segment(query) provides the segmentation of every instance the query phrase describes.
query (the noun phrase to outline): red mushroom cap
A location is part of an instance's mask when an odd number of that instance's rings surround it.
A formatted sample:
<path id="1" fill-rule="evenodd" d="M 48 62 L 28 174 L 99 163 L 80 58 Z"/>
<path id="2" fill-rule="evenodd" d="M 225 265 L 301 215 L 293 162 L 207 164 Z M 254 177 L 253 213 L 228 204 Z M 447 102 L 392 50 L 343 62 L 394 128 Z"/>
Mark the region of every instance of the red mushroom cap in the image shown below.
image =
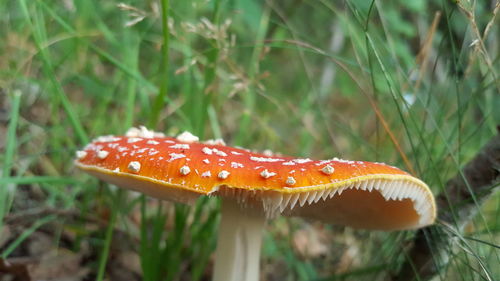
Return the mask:
<path id="1" fill-rule="evenodd" d="M 328 160 L 316 160 L 277 156 L 269 156 L 223 145 L 221 141 L 204 143 L 198 142 L 195 136 L 185 133 L 176 138 L 164 137 L 142 128 L 133 129 L 125 136 L 107 136 L 98 138 L 77 153 L 76 166 L 106 181 L 151 195 L 158 198 L 187 203 L 201 195 L 217 195 L 235 198 L 252 206 L 261 205 L 268 216 L 280 213 L 312 217 L 327 221 L 365 228 L 390 229 L 415 228 L 432 223 L 435 217 L 435 208 L 433 196 L 425 183 L 401 170 L 385 164 L 360 161 L 349 161 L 335 158 Z M 386 216 L 402 216 L 399 220 L 387 223 Z M 368 219 L 367 211 L 377 215 L 380 219 Z"/>

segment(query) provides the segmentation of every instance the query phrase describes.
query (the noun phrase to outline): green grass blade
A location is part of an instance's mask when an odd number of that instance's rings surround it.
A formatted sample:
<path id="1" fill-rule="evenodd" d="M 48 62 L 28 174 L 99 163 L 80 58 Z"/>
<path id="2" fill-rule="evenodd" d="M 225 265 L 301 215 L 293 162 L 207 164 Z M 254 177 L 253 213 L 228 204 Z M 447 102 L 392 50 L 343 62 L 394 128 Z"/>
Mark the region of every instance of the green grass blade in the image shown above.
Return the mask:
<path id="1" fill-rule="evenodd" d="M 10 254 L 24 241 L 39 228 L 44 225 L 56 219 L 58 217 L 54 215 L 50 215 L 36 221 L 32 226 L 22 232 L 2 253 L 2 259 L 7 259 Z"/>
<path id="2" fill-rule="evenodd" d="M 100 253 L 99 262 L 96 280 L 101 281 L 105 279 L 105 275 L 106 265 L 109 258 L 109 253 L 112 241 L 114 229 L 117 217 L 118 207 L 113 204 L 111 210 L 111 216 L 105 233 L 105 237 L 102 252 Z"/>
<path id="3" fill-rule="evenodd" d="M 25 19 L 32 32 L 35 44 L 42 60 L 44 73 L 48 78 L 51 83 L 56 98 L 60 101 L 65 112 L 76 135 L 81 143 L 88 143 L 88 138 L 74 108 L 58 80 L 54 71 L 50 56 L 47 49 L 43 47 L 45 43 L 43 37 L 44 31 L 40 22 L 36 22 L 37 17 L 35 17 L 35 23 L 32 19 L 25 0 L 20 0 L 19 2 Z"/>
<path id="4" fill-rule="evenodd" d="M 5 181 L 10 176 L 16 149 L 16 131 L 18 124 L 19 118 L 19 114 L 21 99 L 21 92 L 15 91 L 12 95 L 12 106 L 10 114 L 10 120 L 8 126 L 6 139 L 5 152 L 2 167 L 2 173 L 0 176 L 0 233 L 1 233 L 3 224 L 3 220 L 4 216 L 8 213 L 10 204 L 10 198 L 11 196 L 8 192 L 8 186 L 9 182 Z"/>
<path id="5" fill-rule="evenodd" d="M 77 184 L 81 182 L 73 178 L 64 177 L 48 176 L 25 176 L 23 177 L 14 177 L 0 178 L 0 185 L 12 184 L 21 185 L 44 184 L 64 185 L 71 184 Z"/>
<path id="6" fill-rule="evenodd" d="M 155 128 L 159 120 L 159 116 L 165 105 L 168 93 L 169 79 L 170 79 L 168 70 L 169 70 L 170 59 L 169 58 L 169 47 L 170 49 L 169 40 L 170 32 L 168 23 L 169 17 L 169 0 L 161 0 L 161 18 L 162 28 L 163 44 L 161 50 L 161 61 L 160 68 L 159 88 L 160 90 L 153 103 L 153 107 L 151 113 L 149 126 Z"/>

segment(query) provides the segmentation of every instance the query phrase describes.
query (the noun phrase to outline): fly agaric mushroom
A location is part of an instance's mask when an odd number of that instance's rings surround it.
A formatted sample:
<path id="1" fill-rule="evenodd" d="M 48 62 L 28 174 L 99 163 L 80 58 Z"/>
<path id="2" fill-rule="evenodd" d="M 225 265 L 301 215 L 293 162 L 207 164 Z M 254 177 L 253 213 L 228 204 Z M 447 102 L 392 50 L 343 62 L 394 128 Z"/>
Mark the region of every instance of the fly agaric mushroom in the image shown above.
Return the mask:
<path id="1" fill-rule="evenodd" d="M 201 195 L 218 196 L 222 199 L 221 220 L 218 237 L 214 275 L 216 281 L 236 280 L 251 281 L 258 280 L 261 237 L 266 219 L 280 214 L 318 219 L 325 222 L 367 229 L 392 230 L 414 229 L 432 224 L 437 214 L 433 195 L 425 183 L 401 170 L 385 164 L 360 161 L 349 161 L 335 158 L 321 161 L 301 158 L 281 157 L 255 153 L 242 149 L 225 146 L 222 141 L 199 142 L 198 138 L 186 132 L 173 139 L 141 127 L 130 129 L 125 136 L 106 136 L 97 138 L 82 151 L 77 152 L 76 166 L 81 169 L 105 181 L 158 198 L 177 202 L 190 203 Z"/>

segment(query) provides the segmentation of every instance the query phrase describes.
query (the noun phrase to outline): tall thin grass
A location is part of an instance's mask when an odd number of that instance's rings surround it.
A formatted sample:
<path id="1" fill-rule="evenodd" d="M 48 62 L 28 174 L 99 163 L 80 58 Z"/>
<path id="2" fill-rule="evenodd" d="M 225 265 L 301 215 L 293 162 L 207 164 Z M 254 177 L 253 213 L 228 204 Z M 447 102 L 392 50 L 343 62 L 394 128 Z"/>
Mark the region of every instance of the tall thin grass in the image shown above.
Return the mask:
<path id="1" fill-rule="evenodd" d="M 218 222 L 218 204 L 215 199 L 202 198 L 193 207 L 165 204 L 143 197 L 133 197 L 75 171 L 71 164 L 74 151 L 96 136 L 106 134 L 122 134 L 129 126 L 145 124 L 171 135 L 188 129 L 205 138 L 223 137 L 227 143 L 261 150 L 270 149 L 286 154 L 322 158 L 339 157 L 387 162 L 401 167 L 426 181 L 436 194 L 443 192 L 444 186 L 495 132 L 500 120 L 500 83 L 498 79 L 498 4 L 494 1 L 393 1 L 252 1 L 248 0 L 178 1 L 31 1 L 0 1 L 0 64 L 0 148 L 0 230 L 3 218 L 25 209 L 41 207 L 81 211 L 83 229 L 85 216 L 97 210 L 107 210 L 107 227 L 98 230 L 98 240 L 92 240 L 100 254 L 93 268 L 95 279 L 104 280 L 114 230 L 124 231 L 139 241 L 136 249 L 140 257 L 144 280 L 198 280 L 208 276 Z M 328 251 L 320 256 L 301 257 L 294 246 L 294 232 L 319 224 L 297 219 L 279 219 L 269 223 L 263 250 L 263 272 L 271 280 L 382 280 L 396 272 L 405 259 L 404 251 L 414 232 L 385 233 L 358 231 L 336 226 L 320 226 L 330 239 Z M 484 204 L 463 233 L 455 233 L 457 249 L 450 249 L 450 260 L 444 264 L 438 280 L 492 280 L 499 277 L 500 198 L 497 194 Z M 15 254 L 15 248 L 40 226 L 54 222 L 54 215 L 39 218 L 25 233 L 1 248 L 3 259 Z M 34 190 L 43 197 L 33 206 L 20 194 Z M 129 220 L 133 214 L 140 214 L 140 225 L 136 226 Z M 75 241 L 88 240 L 88 232 L 82 230 Z M 433 262 L 442 263 L 439 256 Z"/>

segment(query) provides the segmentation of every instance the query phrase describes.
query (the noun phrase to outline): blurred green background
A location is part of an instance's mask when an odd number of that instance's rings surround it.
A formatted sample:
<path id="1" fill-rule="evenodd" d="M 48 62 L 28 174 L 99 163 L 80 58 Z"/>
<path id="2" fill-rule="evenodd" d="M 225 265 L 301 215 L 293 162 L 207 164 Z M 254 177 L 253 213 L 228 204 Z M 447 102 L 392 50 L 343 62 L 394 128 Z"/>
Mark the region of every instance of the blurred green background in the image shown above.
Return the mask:
<path id="1" fill-rule="evenodd" d="M 224 0 L 172 1 L 0 0 L 0 259 L 19 266 L 19 271 L 6 273 L 1 281 L 24 274 L 47 280 L 210 280 L 218 217 L 218 200 L 204 198 L 191 207 L 156 201 L 109 186 L 75 170 L 72 164 L 74 152 L 99 135 L 124 133 L 127 128 L 143 124 L 172 136 L 187 129 L 204 139 L 221 137 L 229 144 L 260 150 L 269 149 L 289 155 L 316 158 L 339 157 L 356 160 L 379 161 L 395 165 L 426 181 L 436 195 L 442 192 L 446 183 L 495 135 L 500 119 L 499 44 L 498 1 L 422 1 L 300 0 L 278 1 Z M 414 231 L 386 233 L 362 231 L 298 219 L 279 219 L 268 222 L 261 258 L 262 280 L 385 280 L 399 271 Z M 443 267 L 436 280 L 499 280 L 500 195 L 491 196 L 467 226 L 464 233 L 455 233 L 457 241 L 448 261 L 436 256 L 434 260 Z"/>

